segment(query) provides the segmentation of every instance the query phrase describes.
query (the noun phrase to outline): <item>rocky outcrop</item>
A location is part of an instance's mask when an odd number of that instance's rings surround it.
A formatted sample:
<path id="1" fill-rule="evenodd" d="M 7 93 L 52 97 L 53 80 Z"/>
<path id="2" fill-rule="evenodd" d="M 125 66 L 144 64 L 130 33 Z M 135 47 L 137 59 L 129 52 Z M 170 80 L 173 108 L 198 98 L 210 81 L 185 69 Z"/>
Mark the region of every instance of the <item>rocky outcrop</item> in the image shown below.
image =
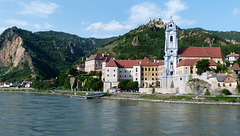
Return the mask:
<path id="1" fill-rule="evenodd" d="M 137 36 L 139 35 L 135 36 L 131 44 L 133 46 L 137 46 L 139 43 L 139 36 Z"/>
<path id="2" fill-rule="evenodd" d="M 210 91 L 211 86 L 212 85 L 207 82 L 203 80 L 198 79 L 194 79 L 194 78 L 192 79 L 187 82 L 187 86 L 189 86 L 192 92 L 190 93 L 197 95 L 204 95 L 207 90 Z"/>
<path id="3" fill-rule="evenodd" d="M 204 42 L 208 43 L 209 47 L 212 47 L 214 43 L 215 39 L 213 38 L 214 39 L 210 39 L 208 36 L 208 38 L 204 40 Z"/>
<path id="4" fill-rule="evenodd" d="M 24 62 L 28 62 L 28 65 L 32 71 L 32 73 L 34 73 L 34 67 L 33 64 L 32 59 L 29 53 L 27 53 L 25 49 L 22 45 L 23 45 L 23 39 L 11 31 L 5 36 L 12 38 L 5 38 L 5 42 L 4 40 L 2 47 L 3 46 L 1 50 L 0 51 L 0 66 L 5 66 L 3 67 L 11 66 L 8 68 L 11 68 L 7 71 L 8 73 L 11 69 L 12 68 L 16 67 L 20 64 Z M 34 77 L 35 76 L 34 74 L 32 76 Z"/>
<path id="5" fill-rule="evenodd" d="M 162 18 L 156 18 L 152 20 L 150 18 L 150 20 L 147 26 L 150 27 L 164 28 L 165 28 L 166 24 L 163 22 Z"/>

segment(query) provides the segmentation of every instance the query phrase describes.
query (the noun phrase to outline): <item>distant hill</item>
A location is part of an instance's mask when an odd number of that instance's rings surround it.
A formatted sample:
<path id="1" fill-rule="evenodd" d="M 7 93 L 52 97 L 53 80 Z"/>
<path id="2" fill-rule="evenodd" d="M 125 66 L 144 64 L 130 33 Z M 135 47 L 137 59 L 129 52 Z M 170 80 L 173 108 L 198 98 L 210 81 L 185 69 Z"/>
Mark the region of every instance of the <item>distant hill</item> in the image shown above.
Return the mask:
<path id="1" fill-rule="evenodd" d="M 121 36 L 116 39 L 97 48 L 88 54 L 88 56 L 92 54 L 99 53 L 111 54 L 117 57 L 117 59 L 142 59 L 146 57 L 150 59 L 163 59 L 164 54 L 165 42 L 165 23 L 160 19 L 155 19 L 144 25 L 142 25 L 135 29 Z M 222 49 L 224 55 L 225 55 L 233 51 L 240 53 L 239 43 L 232 41 L 234 40 L 238 41 L 239 32 L 234 33 L 228 32 L 223 32 L 209 31 L 199 28 L 188 29 L 184 29 L 178 28 L 178 42 L 179 48 L 192 46 L 205 47 L 220 46 Z"/>
<path id="2" fill-rule="evenodd" d="M 64 72 L 76 61 L 80 58 L 84 56 L 88 53 L 93 49 L 108 41 L 112 40 L 113 38 L 100 39 L 94 38 L 82 38 L 78 36 L 60 32 L 49 31 L 45 32 L 39 32 L 33 33 L 29 31 L 20 29 L 16 27 L 5 30 L 0 36 L 0 81 L 14 81 L 27 80 L 35 78 L 43 79 L 47 79 L 58 76 L 60 73 Z"/>

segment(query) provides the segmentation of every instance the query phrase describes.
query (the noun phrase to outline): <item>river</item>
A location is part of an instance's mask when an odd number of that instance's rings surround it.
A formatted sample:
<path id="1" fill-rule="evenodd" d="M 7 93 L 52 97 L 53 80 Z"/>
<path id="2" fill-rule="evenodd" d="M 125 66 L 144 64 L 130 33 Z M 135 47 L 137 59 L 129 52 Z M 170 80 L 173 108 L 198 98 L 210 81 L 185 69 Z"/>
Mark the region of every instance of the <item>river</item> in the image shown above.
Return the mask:
<path id="1" fill-rule="evenodd" d="M 129 135 L 195 135 L 240 135 L 240 106 L 222 105 L 205 105 L 183 104 L 179 104 L 159 103 L 138 101 L 118 100 L 112 100 L 98 99 L 86 100 L 74 99 L 64 96 L 37 94 L 18 93 L 0 92 L 0 136 L 10 135 L 14 136 L 19 135 L 32 135 L 36 136 L 41 135 L 61 135 L 65 136 L 92 135 L 96 136 Z"/>

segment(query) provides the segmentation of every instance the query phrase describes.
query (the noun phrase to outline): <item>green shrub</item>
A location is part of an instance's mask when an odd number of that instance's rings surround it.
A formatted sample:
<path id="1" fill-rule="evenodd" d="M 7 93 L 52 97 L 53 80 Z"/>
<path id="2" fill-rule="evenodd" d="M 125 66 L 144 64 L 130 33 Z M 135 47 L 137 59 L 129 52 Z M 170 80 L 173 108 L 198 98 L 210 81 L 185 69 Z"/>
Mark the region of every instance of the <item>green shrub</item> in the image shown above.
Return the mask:
<path id="1" fill-rule="evenodd" d="M 207 89 L 205 93 L 205 95 L 210 95 L 210 93 L 208 89 Z"/>
<path id="2" fill-rule="evenodd" d="M 223 89 L 222 92 L 223 94 L 227 95 L 231 95 L 231 92 L 227 89 Z"/>

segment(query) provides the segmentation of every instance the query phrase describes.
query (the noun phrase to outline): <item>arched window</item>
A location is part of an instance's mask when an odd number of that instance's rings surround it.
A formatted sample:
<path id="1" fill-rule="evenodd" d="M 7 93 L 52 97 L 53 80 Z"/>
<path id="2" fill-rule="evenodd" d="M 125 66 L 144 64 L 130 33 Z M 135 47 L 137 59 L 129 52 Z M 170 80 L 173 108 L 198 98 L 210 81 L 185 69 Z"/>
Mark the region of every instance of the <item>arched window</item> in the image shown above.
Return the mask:
<path id="1" fill-rule="evenodd" d="M 173 42 L 173 36 L 170 36 L 170 42 Z"/>
<path id="2" fill-rule="evenodd" d="M 170 65 L 170 69 L 173 69 L 173 63 L 171 61 Z"/>
<path id="3" fill-rule="evenodd" d="M 172 27 L 172 24 L 170 24 L 170 27 Z"/>

